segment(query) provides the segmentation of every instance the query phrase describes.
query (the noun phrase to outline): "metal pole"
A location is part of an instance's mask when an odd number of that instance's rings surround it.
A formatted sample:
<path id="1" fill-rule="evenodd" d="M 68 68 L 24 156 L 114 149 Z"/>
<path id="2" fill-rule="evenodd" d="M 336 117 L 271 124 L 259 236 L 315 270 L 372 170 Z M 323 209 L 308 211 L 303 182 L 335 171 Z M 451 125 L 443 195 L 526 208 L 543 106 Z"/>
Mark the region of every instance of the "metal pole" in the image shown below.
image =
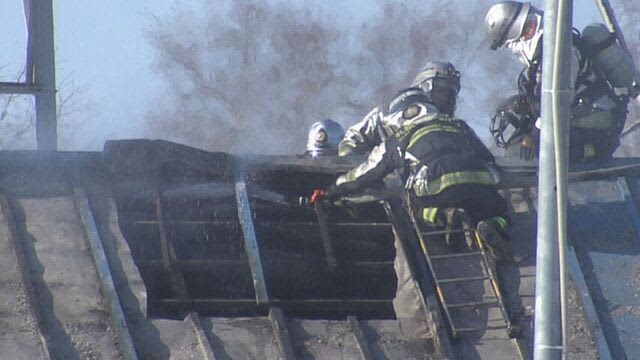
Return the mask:
<path id="1" fill-rule="evenodd" d="M 572 0 L 561 0 L 558 9 L 558 19 L 555 37 L 553 67 L 553 81 L 552 88 L 553 92 L 552 104 L 554 141 L 556 165 L 555 172 L 557 192 L 556 196 L 558 220 L 557 228 L 560 281 L 560 289 L 562 329 L 563 359 L 567 359 L 568 341 L 568 291 L 567 250 L 567 235 L 568 175 L 568 148 L 570 112 L 570 106 L 574 92 L 573 85 L 574 79 L 569 75 L 578 69 L 571 69 L 572 64 L 577 66 L 578 62 L 572 62 L 570 57 L 573 56 L 572 49 Z"/>
<path id="2" fill-rule="evenodd" d="M 35 93 L 36 123 L 36 137 L 38 150 L 57 150 L 57 135 L 55 69 L 54 42 L 52 0 L 42 0 L 25 2 L 31 9 L 29 16 L 29 39 L 33 47 L 33 57 L 34 75 L 33 82 L 41 91 Z M 31 79 L 27 79 L 27 83 L 31 84 Z"/>
<path id="3" fill-rule="evenodd" d="M 544 15 L 543 56 L 541 113 L 542 119 L 540 147 L 537 253 L 536 272 L 535 328 L 534 339 L 535 343 L 534 356 L 535 360 L 549 360 L 562 359 L 564 354 L 563 337 L 563 316 L 567 313 L 560 308 L 565 302 L 561 300 L 561 283 L 563 278 L 559 250 L 563 250 L 565 245 L 560 238 L 565 233 L 566 223 L 566 177 L 566 147 L 568 136 L 569 107 L 572 93 L 570 84 L 571 70 L 571 16 L 572 0 L 547 0 Z"/>

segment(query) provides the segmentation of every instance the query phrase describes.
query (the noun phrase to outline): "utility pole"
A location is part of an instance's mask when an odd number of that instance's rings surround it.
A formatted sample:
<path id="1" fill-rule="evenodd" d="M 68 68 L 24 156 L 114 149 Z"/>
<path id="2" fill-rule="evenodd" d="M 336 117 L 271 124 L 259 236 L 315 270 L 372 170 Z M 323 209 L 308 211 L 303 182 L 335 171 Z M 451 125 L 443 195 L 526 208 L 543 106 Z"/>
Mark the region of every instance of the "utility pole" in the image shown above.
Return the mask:
<path id="1" fill-rule="evenodd" d="M 30 94 L 35 96 L 36 124 L 36 137 L 38 150 L 57 150 L 57 126 L 55 76 L 55 65 L 53 19 L 52 0 L 23 0 L 27 30 L 27 50 L 25 72 L 25 82 L 0 82 L 0 93 L 17 94 Z"/>
<path id="2" fill-rule="evenodd" d="M 572 6 L 572 0 L 546 0 L 545 5 L 544 18 L 541 113 L 542 117 L 540 144 L 538 215 L 535 316 L 534 355 L 535 360 L 556 360 L 566 358 L 567 336 L 566 270 L 564 259 L 566 244 L 566 227 L 568 151 L 570 108 L 573 92 L 571 88 Z"/>

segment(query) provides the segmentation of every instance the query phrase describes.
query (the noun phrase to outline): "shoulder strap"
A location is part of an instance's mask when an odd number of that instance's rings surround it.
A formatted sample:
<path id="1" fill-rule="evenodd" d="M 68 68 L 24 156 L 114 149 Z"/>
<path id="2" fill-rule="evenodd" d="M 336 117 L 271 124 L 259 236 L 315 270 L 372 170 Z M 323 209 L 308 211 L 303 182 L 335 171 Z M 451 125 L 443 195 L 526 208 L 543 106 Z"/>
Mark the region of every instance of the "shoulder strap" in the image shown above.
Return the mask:
<path id="1" fill-rule="evenodd" d="M 579 68 L 578 75 L 575 86 L 576 91 L 582 85 L 588 86 L 592 84 L 588 80 L 589 76 L 594 70 L 592 64 L 592 57 L 593 53 L 589 50 L 587 45 L 581 37 L 581 35 L 578 30 L 574 28 L 573 30 L 572 39 L 573 46 L 578 50 L 579 56 Z M 596 74 L 597 78 L 601 78 L 600 74 Z"/>

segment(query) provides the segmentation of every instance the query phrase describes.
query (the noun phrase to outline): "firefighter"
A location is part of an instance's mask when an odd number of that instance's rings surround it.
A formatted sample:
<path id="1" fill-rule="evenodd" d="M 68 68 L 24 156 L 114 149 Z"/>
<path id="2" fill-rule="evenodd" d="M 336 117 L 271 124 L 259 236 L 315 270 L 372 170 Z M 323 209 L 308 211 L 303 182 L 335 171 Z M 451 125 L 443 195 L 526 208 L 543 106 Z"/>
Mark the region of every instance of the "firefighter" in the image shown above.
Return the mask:
<path id="1" fill-rule="evenodd" d="M 338 153 L 338 145 L 345 133 L 344 128 L 338 123 L 330 119 L 316 122 L 311 125 L 308 135 L 305 156 L 315 157 L 324 156 L 336 156 Z"/>
<path id="2" fill-rule="evenodd" d="M 416 86 L 422 89 L 429 97 L 440 113 L 453 117 L 455 112 L 457 102 L 457 98 L 461 88 L 460 73 L 450 62 L 435 61 L 431 61 L 424 66 L 421 72 L 417 74 L 411 86 Z"/>
<path id="3" fill-rule="evenodd" d="M 441 113 L 453 116 L 455 110 L 457 97 L 460 90 L 460 74 L 450 62 L 432 61 L 427 63 L 415 78 L 411 86 L 419 87 L 431 97 L 431 101 Z M 385 115 L 384 109 L 381 105 L 373 109 L 359 122 L 348 128 L 344 137 L 339 146 L 338 156 L 345 156 L 353 154 L 358 154 L 362 155 L 370 151 L 384 140 L 392 130 L 384 123 Z"/>
<path id="4" fill-rule="evenodd" d="M 506 202 L 497 191 L 495 179 L 487 165 L 494 162 L 494 157 L 464 121 L 438 111 L 425 91 L 418 87 L 413 87 L 401 91 L 390 103 L 387 114 L 382 121 L 388 131 L 387 138 L 374 148 L 365 161 L 337 179 L 327 190 L 315 190 L 311 198 L 312 203 L 325 198 L 334 199 L 379 183 L 388 174 L 397 171 L 417 208 L 422 210 L 422 218 L 430 223 L 445 222 L 445 215 L 438 209 L 453 208 L 462 208 L 473 221 L 477 222 L 477 229 L 492 256 L 498 261 L 506 260 L 509 255 L 506 233 L 509 223 Z"/>
<path id="5" fill-rule="evenodd" d="M 525 148 L 521 153 L 532 154 L 532 149 L 537 147 L 540 124 L 541 77 L 543 30 L 543 13 L 528 2 L 502 1 L 492 6 L 487 13 L 485 20 L 485 27 L 493 50 L 504 47 L 513 52 L 524 67 L 518 78 L 519 99 L 513 98 L 511 110 L 522 108 L 523 112 L 504 111 L 504 104 L 498 110 L 492 125 L 492 131 L 498 146 L 505 137 L 503 133 L 509 124 L 523 127 L 512 130 L 519 135 L 520 145 Z M 598 50 L 587 46 L 587 42 L 574 30 L 571 64 L 571 81 L 575 91 L 571 108 L 569 155 L 570 161 L 575 162 L 609 159 L 620 144 L 618 139 L 626 119 L 628 96 L 623 94 L 619 95 L 599 64 L 594 66 L 597 51 L 611 45 L 608 41 L 597 45 L 603 47 Z M 526 123 L 522 121 L 513 122 L 513 114 L 520 120 L 530 118 Z M 527 107 L 522 107 L 517 103 L 523 100 L 527 102 Z"/>

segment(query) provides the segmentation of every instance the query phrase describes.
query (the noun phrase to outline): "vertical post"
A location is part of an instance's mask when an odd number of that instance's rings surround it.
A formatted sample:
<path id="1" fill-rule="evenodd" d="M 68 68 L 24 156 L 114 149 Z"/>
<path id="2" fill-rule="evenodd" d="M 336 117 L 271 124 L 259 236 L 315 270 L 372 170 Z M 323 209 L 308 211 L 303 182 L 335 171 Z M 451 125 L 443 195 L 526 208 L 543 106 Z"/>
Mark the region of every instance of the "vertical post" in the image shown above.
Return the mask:
<path id="1" fill-rule="evenodd" d="M 563 316 L 567 313 L 561 310 L 562 303 L 562 292 L 564 263 L 561 259 L 565 245 L 562 238 L 566 232 L 566 188 L 568 124 L 570 116 L 571 90 L 571 32 L 572 0 L 550 0 L 545 2 L 543 42 L 544 46 L 542 76 L 542 94 L 541 111 L 542 119 L 540 147 L 537 252 L 536 271 L 535 329 L 534 337 L 535 341 L 534 356 L 535 360 L 549 360 L 562 359 L 565 354 L 563 340 Z"/>
<path id="2" fill-rule="evenodd" d="M 28 51 L 33 55 L 33 79 L 27 78 L 27 84 L 34 83 L 40 89 L 35 94 L 36 122 L 36 137 L 38 150 L 57 150 L 57 130 L 56 107 L 55 72 L 54 40 L 52 0 L 25 1 L 30 8 L 28 22 L 29 30 L 29 44 L 34 47 Z"/>

